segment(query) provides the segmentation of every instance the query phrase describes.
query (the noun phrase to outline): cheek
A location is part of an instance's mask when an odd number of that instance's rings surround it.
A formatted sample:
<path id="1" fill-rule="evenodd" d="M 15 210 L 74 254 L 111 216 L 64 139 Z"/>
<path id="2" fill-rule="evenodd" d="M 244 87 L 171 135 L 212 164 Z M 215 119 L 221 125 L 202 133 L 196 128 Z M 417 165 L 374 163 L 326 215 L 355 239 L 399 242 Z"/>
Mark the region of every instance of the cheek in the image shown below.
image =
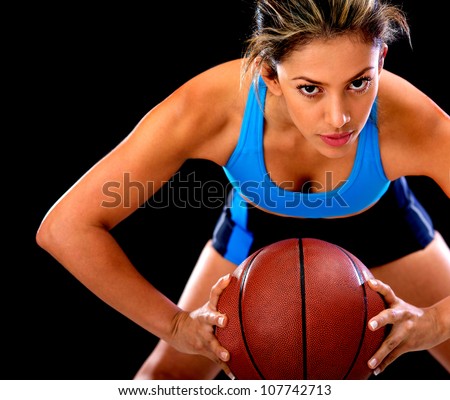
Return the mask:
<path id="1" fill-rule="evenodd" d="M 308 107 L 310 108 L 305 108 L 295 113 L 295 117 L 294 123 L 303 134 L 305 136 L 311 135 L 315 133 L 318 129 L 320 125 L 321 117 L 322 113 L 318 112 L 318 107 Z"/>
<path id="2" fill-rule="evenodd" d="M 289 114 L 293 122 L 299 130 L 305 137 L 309 134 L 313 134 L 319 128 L 323 116 L 323 112 L 320 105 L 309 102 L 296 101 L 288 104 Z"/>
<path id="3" fill-rule="evenodd" d="M 376 97 L 369 97 L 356 101 L 352 104 L 351 115 L 353 122 L 362 128 L 365 124 L 370 114 L 375 98 Z"/>

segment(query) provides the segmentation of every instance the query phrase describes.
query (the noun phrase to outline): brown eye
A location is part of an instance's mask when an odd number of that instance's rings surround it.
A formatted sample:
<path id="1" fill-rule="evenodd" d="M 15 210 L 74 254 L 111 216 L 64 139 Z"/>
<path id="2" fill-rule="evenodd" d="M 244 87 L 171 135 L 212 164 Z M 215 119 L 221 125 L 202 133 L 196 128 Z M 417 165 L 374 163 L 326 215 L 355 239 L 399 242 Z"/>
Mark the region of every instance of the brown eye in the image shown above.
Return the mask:
<path id="1" fill-rule="evenodd" d="M 349 88 L 358 92 L 362 92 L 369 88 L 370 86 L 371 79 L 367 78 L 360 78 L 351 82 Z"/>
<path id="2" fill-rule="evenodd" d="M 296 88 L 300 91 L 300 93 L 308 97 L 312 97 L 320 93 L 320 91 L 318 87 L 314 85 L 301 85 Z"/>

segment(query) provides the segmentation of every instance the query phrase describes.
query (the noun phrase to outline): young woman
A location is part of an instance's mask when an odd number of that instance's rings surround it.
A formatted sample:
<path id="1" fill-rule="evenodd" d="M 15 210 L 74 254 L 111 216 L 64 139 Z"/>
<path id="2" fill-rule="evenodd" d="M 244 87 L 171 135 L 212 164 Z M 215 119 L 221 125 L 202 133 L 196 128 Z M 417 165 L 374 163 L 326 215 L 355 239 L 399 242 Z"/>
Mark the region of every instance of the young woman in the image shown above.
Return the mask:
<path id="1" fill-rule="evenodd" d="M 377 375 L 404 352 L 426 349 L 450 372 L 450 250 L 406 184 L 405 175 L 423 175 L 432 178 L 450 197 L 450 118 L 439 106 L 407 81 L 382 68 L 390 42 L 409 31 L 404 14 L 389 3 L 373 0 L 256 0 L 256 27 L 245 58 L 221 64 L 191 79 L 144 116 L 127 138 L 93 167 L 51 208 L 40 226 L 36 240 L 90 290 L 120 312 L 162 340 L 136 375 L 136 379 L 205 379 L 215 377 L 221 368 L 226 372 L 229 355 L 213 335 L 215 325 L 225 326 L 228 318 L 216 311 L 218 297 L 229 281 L 229 275 L 242 260 L 259 247 L 290 236 L 317 237 L 343 246 L 363 261 L 377 278 L 370 286 L 383 295 L 390 307 L 369 321 L 370 330 L 392 323 L 390 335 L 368 363 Z M 189 159 L 206 159 L 221 165 L 234 186 L 211 240 L 207 243 L 177 305 L 170 301 L 138 272 L 109 231 L 154 194 Z M 135 191 L 125 192 L 125 178 L 141 183 L 146 195 Z M 111 189 L 117 198 L 128 200 L 111 205 Z M 369 252 L 363 241 L 384 252 Z M 105 182 L 115 183 L 106 189 Z"/>

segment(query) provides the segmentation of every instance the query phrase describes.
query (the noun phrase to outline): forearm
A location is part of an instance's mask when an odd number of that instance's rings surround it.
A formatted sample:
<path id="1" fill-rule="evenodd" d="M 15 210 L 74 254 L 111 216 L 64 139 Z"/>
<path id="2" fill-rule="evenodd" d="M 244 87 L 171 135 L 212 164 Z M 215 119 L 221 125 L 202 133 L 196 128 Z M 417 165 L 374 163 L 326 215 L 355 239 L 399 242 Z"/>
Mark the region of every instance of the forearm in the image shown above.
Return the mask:
<path id="1" fill-rule="evenodd" d="M 436 324 L 438 328 L 438 334 L 439 342 L 443 342 L 450 339 L 450 295 L 448 296 L 432 306 L 435 312 L 436 316 Z"/>
<path id="2" fill-rule="evenodd" d="M 64 233 L 61 229 L 47 236 L 43 243 L 39 243 L 83 284 L 96 295 L 112 307 L 148 331 L 165 340 L 170 339 L 173 319 L 180 309 L 151 285 L 136 269 L 108 231 L 99 227 L 72 227 L 70 231 Z"/>

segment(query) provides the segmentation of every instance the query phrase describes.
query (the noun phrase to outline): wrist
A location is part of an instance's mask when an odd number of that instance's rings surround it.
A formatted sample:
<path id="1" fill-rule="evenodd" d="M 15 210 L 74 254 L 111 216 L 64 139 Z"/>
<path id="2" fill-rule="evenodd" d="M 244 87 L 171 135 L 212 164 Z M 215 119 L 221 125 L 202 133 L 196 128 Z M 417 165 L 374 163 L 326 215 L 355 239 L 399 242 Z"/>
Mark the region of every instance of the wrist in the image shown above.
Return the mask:
<path id="1" fill-rule="evenodd" d="M 436 317 L 436 321 L 438 329 L 438 336 L 440 339 L 440 343 L 450 339 L 450 295 L 434 305 Z"/>

